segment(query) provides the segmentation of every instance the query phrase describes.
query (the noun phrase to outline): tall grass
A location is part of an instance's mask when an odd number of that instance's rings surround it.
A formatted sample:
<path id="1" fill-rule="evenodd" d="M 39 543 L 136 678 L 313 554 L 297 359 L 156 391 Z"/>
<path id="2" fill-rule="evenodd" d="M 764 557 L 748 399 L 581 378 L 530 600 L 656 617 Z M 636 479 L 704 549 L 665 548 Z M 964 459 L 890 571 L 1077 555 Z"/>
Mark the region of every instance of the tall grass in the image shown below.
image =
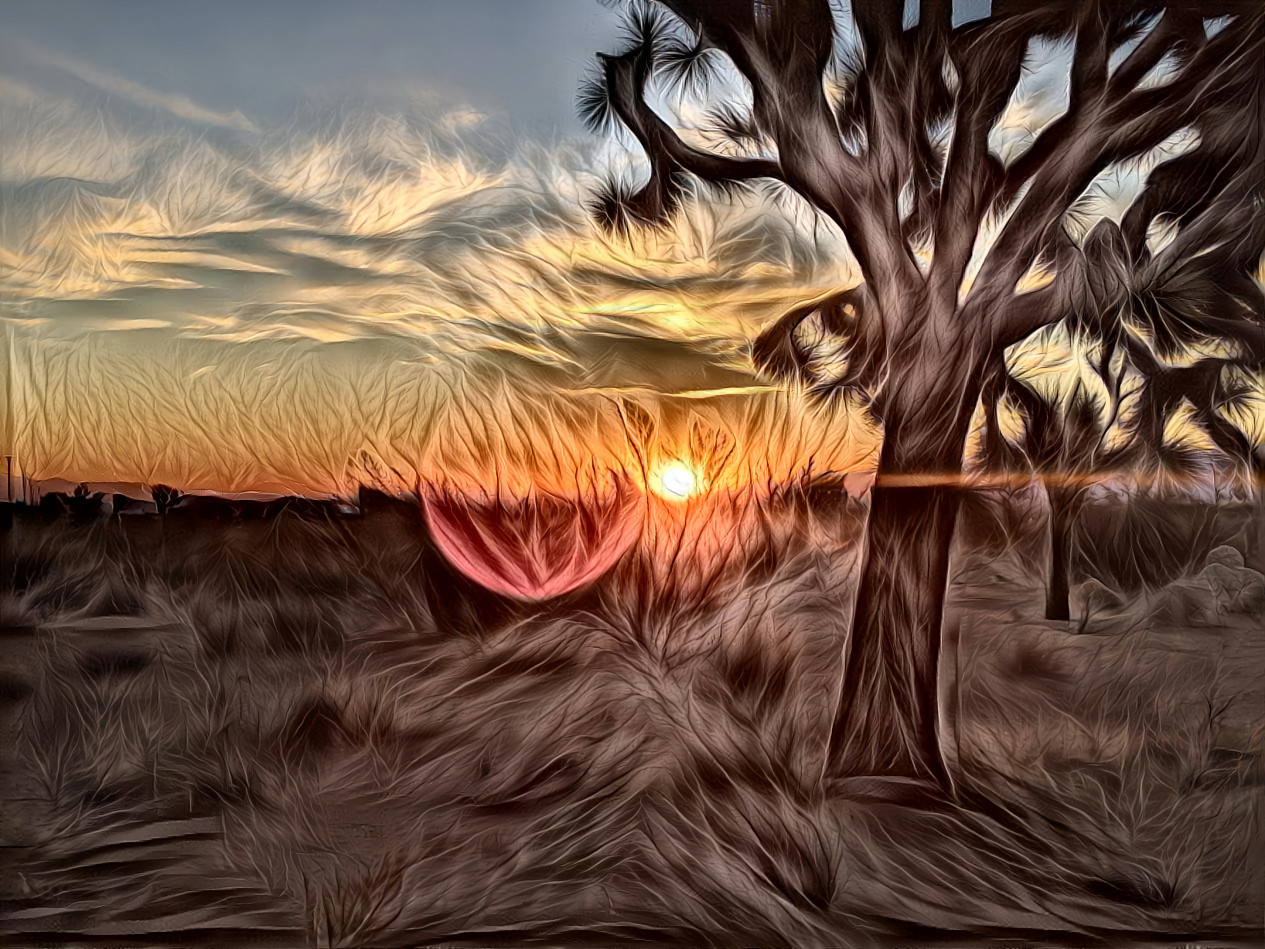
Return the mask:
<path id="1" fill-rule="evenodd" d="M 502 600 L 457 577 L 430 543 L 414 505 L 372 497 L 359 518 L 287 512 L 253 521 L 121 518 L 85 525 L 20 518 L 3 540 L 12 682 L 0 721 L 13 737 L 25 841 L 0 923 L 6 932 L 86 941 L 118 933 L 230 943 L 388 946 L 521 943 L 850 946 L 904 944 L 1122 943 L 1181 933 L 1234 941 L 1259 931 L 1262 874 L 1257 820 L 1265 726 L 1259 714 L 1261 644 L 1247 620 L 1195 631 L 1142 628 L 1087 637 L 980 605 L 962 608 L 957 775 L 962 803 L 933 811 L 835 798 L 820 782 L 864 507 L 801 482 L 771 494 L 719 492 L 695 504 L 663 505 L 641 542 L 595 585 L 542 605 Z M 1025 596 L 1015 545 L 964 548 L 962 604 Z"/>

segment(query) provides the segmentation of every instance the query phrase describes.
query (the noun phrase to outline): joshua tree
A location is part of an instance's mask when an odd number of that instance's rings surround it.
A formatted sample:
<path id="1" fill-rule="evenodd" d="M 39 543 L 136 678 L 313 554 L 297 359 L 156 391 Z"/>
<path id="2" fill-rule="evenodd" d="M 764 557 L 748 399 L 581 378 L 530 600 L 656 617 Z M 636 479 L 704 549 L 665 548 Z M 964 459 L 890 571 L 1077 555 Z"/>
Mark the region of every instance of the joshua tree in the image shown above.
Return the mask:
<path id="1" fill-rule="evenodd" d="M 160 484 L 151 485 L 151 495 L 159 515 L 164 516 L 173 507 L 177 504 L 182 497 L 182 492 L 171 486 Z"/>
<path id="2" fill-rule="evenodd" d="M 1242 375 L 1243 371 L 1252 369 L 1236 359 L 1212 358 L 1198 359 L 1188 364 L 1173 366 L 1162 364 L 1144 349 L 1134 357 L 1141 364 L 1146 381 L 1134 424 L 1140 444 L 1162 449 L 1165 443 L 1164 434 L 1169 420 L 1182 405 L 1190 408 L 1193 422 L 1219 451 L 1257 477 L 1265 473 L 1265 446 L 1253 444 L 1246 434 L 1225 417 L 1224 411 L 1247 400 L 1250 391 Z"/>
<path id="3" fill-rule="evenodd" d="M 80 483 L 75 488 L 66 503 L 72 517 L 79 520 L 88 520 L 99 515 L 104 494 L 103 492 L 92 492 L 86 483 Z"/>
<path id="4" fill-rule="evenodd" d="M 790 189 L 843 231 L 862 283 L 784 317 L 756 342 L 755 357 L 766 365 L 812 376 L 813 358 L 797 343 L 796 328 L 810 316 L 847 343 L 849 364 L 842 377 L 818 378 L 824 392 L 858 394 L 883 426 L 883 444 L 829 758 L 833 776 L 882 776 L 879 786 L 946 784 L 937 734 L 937 669 L 945 587 L 965 440 L 982 385 L 1008 347 L 1075 310 L 1108 310 L 1116 285 L 1096 239 L 1080 245 L 1061 236 L 1077 199 L 1105 169 L 1149 153 L 1197 121 L 1216 128 L 1187 153 L 1157 166 L 1130 210 L 1122 236 L 1129 253 L 1145 253 L 1149 226 L 1161 214 L 1177 218 L 1176 256 L 1231 219 L 1247 228 L 1261 195 L 1259 112 L 1265 14 L 1257 2 L 994 1 L 989 17 L 954 27 L 949 0 L 922 0 L 915 25 L 904 26 L 901 0 L 855 1 L 853 31 L 842 28 L 828 0 L 667 0 L 630 9 L 630 41 L 624 51 L 600 57 L 599 76 L 581 96 L 581 109 L 597 128 L 618 123 L 632 133 L 649 158 L 650 178 L 637 190 L 609 186 L 594 204 L 600 222 L 616 229 L 663 224 L 696 181 L 724 189 L 765 181 Z M 1068 40 L 1073 51 L 1066 113 L 1039 132 L 1025 152 L 1005 165 L 989 150 L 989 136 L 1018 86 L 1030 43 L 1040 38 Z M 697 89 L 711 66 L 728 62 L 745 83 L 751 100 L 723 105 L 716 122 L 744 150 L 722 153 L 690 144 L 654 109 L 659 88 L 674 81 Z M 993 237 L 971 280 L 966 276 L 982 233 Z M 1206 314 L 1180 331 L 1203 336 L 1215 318 Z M 1030 276 L 1040 268 L 1054 275 L 1042 286 Z"/>
<path id="5" fill-rule="evenodd" d="M 1119 282 L 1118 303 L 1109 311 L 1066 318 L 1066 331 L 1092 351 L 1086 363 L 1101 384 L 1093 394 L 1081 379 L 1069 391 L 1045 396 L 1001 367 L 988 379 L 980 399 L 984 408 L 981 459 L 985 469 L 1030 472 L 1043 480 L 1050 505 L 1050 550 L 1046 618 L 1069 619 L 1068 591 L 1072 532 L 1088 488 L 1101 473 L 1133 465 L 1145 475 L 1187 475 L 1203 461 L 1188 439 L 1168 437 L 1168 424 L 1182 407 L 1190 409 L 1190 421 L 1223 456 L 1253 472 L 1265 470 L 1263 452 L 1222 413 L 1248 395 L 1242 376 L 1265 363 L 1265 336 L 1251 320 L 1233 317 L 1260 300 L 1253 284 L 1246 294 L 1222 278 L 1227 259 L 1242 252 L 1236 237 L 1259 249 L 1260 236 L 1237 234 L 1232 227 L 1214 232 L 1215 240 L 1177 264 L 1147 255 L 1127 260 L 1122 233 L 1106 220 L 1095 228 L 1102 243 L 1115 245 L 1128 270 L 1128 280 Z M 1220 327 L 1223 354 L 1213 357 L 1184 352 L 1185 362 L 1170 364 L 1160 357 L 1183 347 L 1180 336 L 1166 337 L 1182 313 L 1197 319 L 1203 312 L 1232 317 Z M 1006 438 L 999 423 L 998 407 L 1006 402 L 1020 428 L 1016 437 Z M 1149 343 L 1137 331 L 1145 326 L 1159 330 Z M 1147 319 L 1162 312 L 1166 318 Z"/>
<path id="6" fill-rule="evenodd" d="M 1069 596 L 1075 525 L 1093 484 L 1106 475 L 1132 467 L 1148 480 L 1163 480 L 1163 475 L 1186 478 L 1212 459 L 1193 445 L 1189 436 L 1170 436 L 1168 424 L 1182 406 L 1191 408 L 1191 422 L 1233 463 L 1259 467 L 1248 439 L 1218 411 L 1243 394 L 1221 379 L 1224 360 L 1203 360 L 1180 368 L 1165 369 L 1144 350 L 1141 354 L 1150 360 L 1149 371 L 1139 374 L 1124 362 L 1117 363 L 1102 392 L 1094 393 L 1079 379 L 1066 393 L 1048 394 L 1004 371 L 991 377 L 982 397 L 985 420 L 979 461 L 987 471 L 1027 472 L 1042 482 L 1049 504 L 1049 540 L 1045 617 L 1052 620 L 1070 620 Z M 1003 403 L 1010 408 L 1018 431 L 1004 434 L 997 411 Z"/>
<path id="7" fill-rule="evenodd" d="M 1123 445 L 1109 441 L 1117 406 L 1106 407 L 1079 380 L 1069 393 L 1052 396 L 1040 394 L 1034 387 L 1002 371 L 991 378 L 983 395 L 985 418 L 983 453 L 986 466 L 992 470 L 1023 471 L 1041 480 L 1048 498 L 1050 539 L 1046 589 L 1045 618 L 1057 620 L 1069 620 L 1069 577 L 1073 528 L 1089 487 L 1103 472 L 1127 462 L 1133 440 Z M 1009 405 L 1019 420 L 1019 432 L 1008 439 L 998 422 L 998 403 Z"/>

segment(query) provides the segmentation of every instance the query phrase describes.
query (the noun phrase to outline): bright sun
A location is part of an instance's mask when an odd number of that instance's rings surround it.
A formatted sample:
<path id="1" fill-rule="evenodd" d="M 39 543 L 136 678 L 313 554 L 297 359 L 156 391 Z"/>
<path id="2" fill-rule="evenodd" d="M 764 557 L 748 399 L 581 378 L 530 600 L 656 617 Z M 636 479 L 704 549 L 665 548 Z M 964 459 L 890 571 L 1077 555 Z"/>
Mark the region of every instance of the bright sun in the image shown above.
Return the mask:
<path id="1" fill-rule="evenodd" d="M 662 494 L 669 498 L 682 499 L 690 497 L 697 490 L 698 482 L 696 474 L 689 466 L 679 461 L 673 461 L 664 466 L 659 475 L 658 479 Z"/>

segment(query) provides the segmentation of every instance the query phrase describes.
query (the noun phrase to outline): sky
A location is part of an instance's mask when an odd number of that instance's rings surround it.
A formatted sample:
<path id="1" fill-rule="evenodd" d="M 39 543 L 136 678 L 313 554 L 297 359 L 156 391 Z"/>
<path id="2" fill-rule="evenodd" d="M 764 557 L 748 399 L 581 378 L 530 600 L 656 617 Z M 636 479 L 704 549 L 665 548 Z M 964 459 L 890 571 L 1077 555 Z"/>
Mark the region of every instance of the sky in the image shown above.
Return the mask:
<path id="1" fill-rule="evenodd" d="M 708 483 L 739 485 L 865 465 L 874 436 L 853 406 L 818 410 L 805 397 L 756 377 L 745 352 L 750 337 L 788 307 L 850 278 L 840 238 L 812 237 L 801 212 L 754 197 L 721 207 L 697 205 L 671 233 L 609 240 L 592 225 L 585 207 L 603 169 L 637 169 L 634 150 L 584 133 L 574 115 L 574 95 L 592 54 L 619 41 L 616 13 L 595 2 L 83 4 L 59 2 L 8 6 L 0 57 L 0 313 L 6 337 L 4 442 L 18 469 L 35 479 L 172 485 L 204 491 L 347 494 L 366 481 L 405 491 L 420 481 L 448 479 L 470 491 L 494 481 L 518 489 L 580 490 L 590 471 L 688 456 L 691 439 L 743 441 L 726 471 L 706 472 Z M 631 445 L 627 414 L 640 408 L 653 423 Z M 535 449 L 549 441 L 568 449 L 544 456 Z"/>
<path id="2" fill-rule="evenodd" d="M 585 206 L 604 173 L 641 174 L 642 158 L 626 138 L 599 139 L 582 130 L 574 115 L 575 91 L 595 52 L 618 45 L 618 14 L 595 0 L 398 2 L 46 2 L 4 3 L 0 55 L 0 325 L 5 335 L 3 449 L 32 478 L 167 484 L 202 491 L 348 494 L 364 480 L 405 491 L 419 481 L 450 479 L 469 491 L 491 482 L 566 489 L 588 468 L 689 458 L 692 443 L 736 442 L 726 470 L 705 473 L 709 483 L 739 485 L 873 464 L 875 430 L 855 404 L 820 405 L 753 373 L 749 340 L 789 307 L 859 280 L 840 235 L 796 202 L 758 194 L 689 204 L 669 231 L 611 240 L 594 227 Z M 1066 49 L 1039 50 L 992 142 L 1004 157 L 1065 107 Z M 960 4 L 959 20 L 987 11 L 987 3 Z M 650 419 L 630 436 L 630 416 Z"/>
<path id="3" fill-rule="evenodd" d="M 613 49 L 620 33 L 615 5 L 590 0 L 377 0 L 358 4 L 344 0 L 170 0 L 163 2 L 128 0 L 43 0 L 37 3 L 8 2 L 0 4 L 10 44 L 39 46 L 173 96 L 182 96 L 220 113 L 237 110 L 260 119 L 282 120 L 308 95 L 389 89 L 427 89 L 458 97 L 476 109 L 508 113 L 523 132 L 541 135 L 579 133 L 574 110 L 575 89 L 597 50 Z M 958 0 L 956 20 L 970 20 L 987 13 L 990 0 Z M 907 0 L 907 15 L 914 16 L 917 0 Z"/>
<path id="4" fill-rule="evenodd" d="M 595 0 L 374 0 L 365 4 L 337 0 L 171 0 L 167 2 L 49 0 L 37 3 L 5 2 L 2 6 L 8 45 L 37 46 L 169 95 L 185 97 L 211 110 L 228 113 L 238 110 L 259 120 L 285 120 L 307 97 L 392 89 L 436 91 L 461 100 L 476 109 L 507 113 L 526 131 L 542 135 L 579 132 L 573 105 L 576 88 L 595 51 L 610 46 L 618 34 L 618 16 Z"/>

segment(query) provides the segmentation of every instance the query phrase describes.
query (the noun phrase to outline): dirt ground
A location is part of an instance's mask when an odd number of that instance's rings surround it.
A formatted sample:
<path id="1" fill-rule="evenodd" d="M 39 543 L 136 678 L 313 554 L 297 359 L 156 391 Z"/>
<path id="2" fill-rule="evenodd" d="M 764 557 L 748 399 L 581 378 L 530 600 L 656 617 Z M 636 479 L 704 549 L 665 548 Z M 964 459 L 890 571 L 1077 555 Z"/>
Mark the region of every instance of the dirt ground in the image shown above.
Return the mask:
<path id="1" fill-rule="evenodd" d="M 356 518 L 284 511 L 260 519 L 102 516 L 81 522 L 22 513 L 5 535 L 0 663 L 0 832 L 8 866 L 0 876 L 0 929 L 14 945 L 719 945 L 723 946 L 1256 945 L 1263 935 L 1265 861 L 1260 822 L 1265 778 L 1265 621 L 1251 597 L 1228 590 L 1202 549 L 1159 582 L 1122 591 L 1108 579 L 1078 585 L 1070 624 L 1043 620 L 1039 525 L 1010 525 L 1001 544 L 983 528 L 963 530 L 946 624 L 945 746 L 958 788 L 956 803 L 914 806 L 855 799 L 820 780 L 864 512 L 857 503 L 793 498 L 758 508 L 767 530 L 734 529 L 725 557 L 664 573 L 663 538 L 645 540 L 592 588 L 537 607 L 494 598 L 455 576 L 429 544 L 415 506 L 384 501 Z"/>

